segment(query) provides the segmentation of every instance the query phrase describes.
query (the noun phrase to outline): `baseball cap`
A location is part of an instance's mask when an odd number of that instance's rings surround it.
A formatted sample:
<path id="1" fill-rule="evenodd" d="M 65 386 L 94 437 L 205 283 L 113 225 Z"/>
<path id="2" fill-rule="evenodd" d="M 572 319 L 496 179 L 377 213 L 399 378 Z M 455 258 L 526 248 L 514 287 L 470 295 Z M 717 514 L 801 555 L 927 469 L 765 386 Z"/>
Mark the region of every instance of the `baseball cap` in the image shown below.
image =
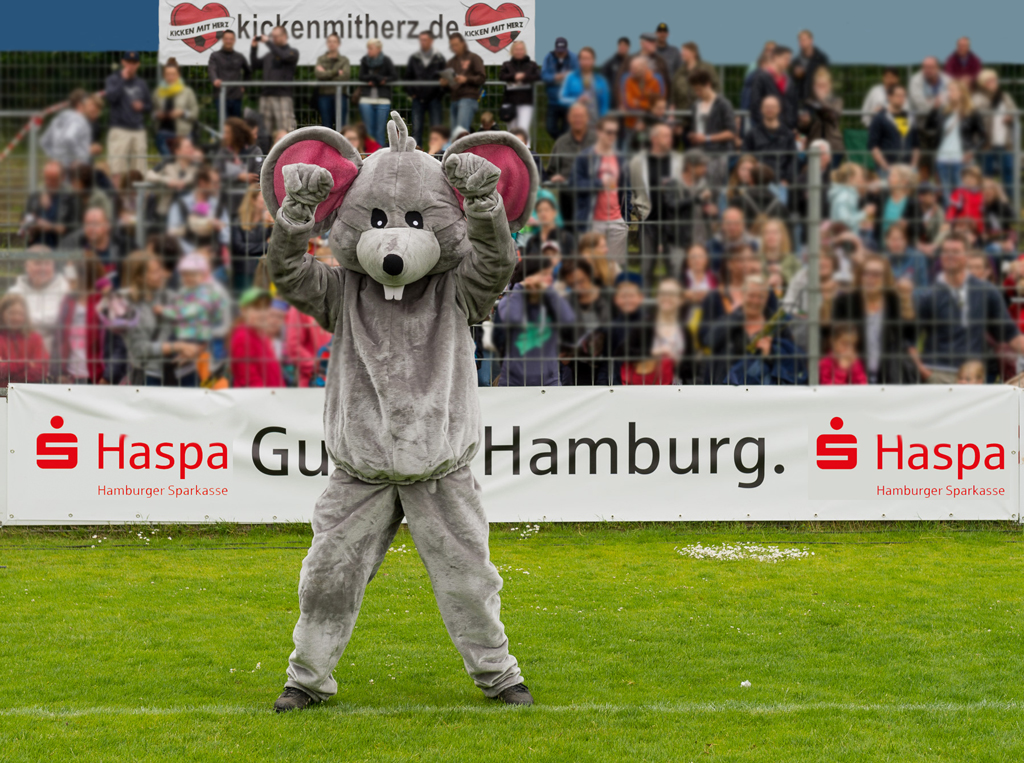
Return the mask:
<path id="1" fill-rule="evenodd" d="M 647 32 L 640 35 L 640 39 L 644 41 L 651 42 L 657 42 L 656 36 L 652 33 Z"/>
<path id="2" fill-rule="evenodd" d="M 125 51 L 122 56 L 122 60 L 134 63 L 140 62 L 140 54 L 136 51 Z"/>
<path id="3" fill-rule="evenodd" d="M 192 252 L 184 256 L 179 262 L 177 268 L 178 272 L 193 272 L 208 273 L 210 269 L 209 263 L 206 257 L 196 252 Z"/>
<path id="4" fill-rule="evenodd" d="M 568 50 L 568 42 L 566 38 L 562 37 L 558 37 L 555 41 L 554 47 L 555 51 L 559 51 L 560 52 Z"/>
<path id="5" fill-rule="evenodd" d="M 270 293 L 258 287 L 251 287 L 244 291 L 239 298 L 238 303 L 239 307 L 246 307 L 261 300 L 270 300 Z"/>
<path id="6" fill-rule="evenodd" d="M 561 253 L 560 244 L 556 241 L 545 241 L 541 246 L 541 250 L 542 252 L 550 250 L 556 252 Z"/>
<path id="7" fill-rule="evenodd" d="M 660 33 L 665 32 L 665 33 L 669 32 L 668 25 L 664 22 L 660 22 L 656 28 L 656 32 Z"/>

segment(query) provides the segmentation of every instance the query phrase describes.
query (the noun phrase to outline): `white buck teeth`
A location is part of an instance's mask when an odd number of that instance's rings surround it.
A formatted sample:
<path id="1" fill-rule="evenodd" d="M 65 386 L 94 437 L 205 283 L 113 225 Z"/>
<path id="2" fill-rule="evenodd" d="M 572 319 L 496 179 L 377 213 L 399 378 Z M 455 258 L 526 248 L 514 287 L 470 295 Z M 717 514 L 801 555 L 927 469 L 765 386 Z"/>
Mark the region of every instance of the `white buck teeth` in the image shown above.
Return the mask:
<path id="1" fill-rule="evenodd" d="M 404 292 L 404 285 L 394 287 L 382 284 L 384 291 L 384 296 L 386 300 L 401 300 Z"/>

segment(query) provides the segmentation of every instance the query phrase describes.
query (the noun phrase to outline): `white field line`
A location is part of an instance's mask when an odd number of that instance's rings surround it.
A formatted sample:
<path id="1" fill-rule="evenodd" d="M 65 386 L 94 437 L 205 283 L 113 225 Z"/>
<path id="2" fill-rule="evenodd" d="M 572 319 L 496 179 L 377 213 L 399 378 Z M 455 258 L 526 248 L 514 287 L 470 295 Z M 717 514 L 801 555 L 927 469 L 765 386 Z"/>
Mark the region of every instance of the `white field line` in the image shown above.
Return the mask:
<path id="1" fill-rule="evenodd" d="M 568 714 L 582 713 L 617 714 L 653 713 L 671 715 L 708 715 L 732 713 L 765 716 L 827 711 L 862 713 L 902 714 L 906 713 L 941 714 L 969 713 L 984 710 L 1004 712 L 1019 712 L 1024 709 L 1024 701 L 978 701 L 974 702 L 872 703 L 815 702 L 769 704 L 738 702 L 702 703 L 661 703 L 634 705 L 596 704 L 560 705 L 537 704 L 531 708 L 514 708 L 518 712 Z M 42 707 L 0 708 L 0 718 L 56 719 L 98 716 L 171 716 L 193 714 L 220 716 L 270 714 L 270 702 L 266 706 L 208 705 L 165 707 L 96 707 L 57 709 Z M 508 712 L 511 708 L 496 704 L 492 705 L 437 706 L 413 705 L 384 708 L 362 707 L 341 704 L 313 709 L 317 713 L 327 712 L 341 715 L 358 716 L 439 715 L 445 714 L 486 715 Z"/>

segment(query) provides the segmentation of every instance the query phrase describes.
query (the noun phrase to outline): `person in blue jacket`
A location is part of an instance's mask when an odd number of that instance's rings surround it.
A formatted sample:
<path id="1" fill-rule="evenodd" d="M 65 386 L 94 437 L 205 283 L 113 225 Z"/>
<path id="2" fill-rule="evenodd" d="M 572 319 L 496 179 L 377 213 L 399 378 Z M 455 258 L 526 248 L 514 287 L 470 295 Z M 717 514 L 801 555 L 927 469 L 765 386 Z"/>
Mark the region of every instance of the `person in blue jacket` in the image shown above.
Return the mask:
<path id="1" fill-rule="evenodd" d="M 591 47 L 583 47 L 578 54 L 578 68 L 567 75 L 562 84 L 559 101 L 561 106 L 567 110 L 577 102 L 585 106 L 590 114 L 590 123 L 594 124 L 607 113 L 610 107 L 611 95 L 609 84 L 603 75 L 595 70 L 596 54 Z"/>
<path id="2" fill-rule="evenodd" d="M 553 141 L 567 130 L 567 108 L 560 103 L 560 92 L 564 81 L 569 74 L 578 68 L 577 58 L 569 49 L 566 38 L 560 37 L 555 40 L 554 50 L 546 55 L 542 67 L 541 78 L 546 86 L 547 103 L 546 116 L 546 128 Z"/>

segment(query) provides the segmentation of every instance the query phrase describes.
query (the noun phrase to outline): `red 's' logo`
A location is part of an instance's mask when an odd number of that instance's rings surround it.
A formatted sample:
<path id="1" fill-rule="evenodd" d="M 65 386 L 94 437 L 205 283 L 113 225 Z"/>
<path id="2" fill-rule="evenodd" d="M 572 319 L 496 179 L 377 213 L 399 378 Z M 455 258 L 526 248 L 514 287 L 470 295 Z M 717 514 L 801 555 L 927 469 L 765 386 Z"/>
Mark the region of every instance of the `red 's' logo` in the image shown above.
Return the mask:
<path id="1" fill-rule="evenodd" d="M 185 2 L 173 7 L 170 17 L 173 38 L 179 40 L 201 54 L 216 44 L 222 32 L 228 28 L 229 24 L 225 22 L 211 23 L 219 19 L 231 19 L 230 14 L 225 6 L 217 2 L 205 4 L 201 9 L 189 2 Z M 175 31 L 173 27 L 182 27 L 187 29 Z"/>
<path id="2" fill-rule="evenodd" d="M 857 465 L 857 437 L 850 434 L 824 434 L 817 437 L 816 444 L 818 458 L 816 464 L 819 469 L 828 470 L 847 470 L 854 469 Z M 841 417 L 835 417 L 830 420 L 830 425 L 833 430 L 839 430 L 845 425 Z"/>
<path id="3" fill-rule="evenodd" d="M 42 433 L 37 436 L 37 466 L 42 469 L 72 469 L 76 467 L 78 462 L 78 440 L 76 434 L 55 432 L 53 433 Z M 54 416 L 50 421 L 50 425 L 55 429 L 61 429 L 65 423 L 61 416 Z"/>
<path id="4" fill-rule="evenodd" d="M 465 36 L 475 40 L 490 52 L 496 53 L 510 45 L 518 37 L 528 21 L 522 9 L 517 4 L 504 2 L 495 9 L 486 3 L 480 2 L 468 7 L 465 19 Z"/>

